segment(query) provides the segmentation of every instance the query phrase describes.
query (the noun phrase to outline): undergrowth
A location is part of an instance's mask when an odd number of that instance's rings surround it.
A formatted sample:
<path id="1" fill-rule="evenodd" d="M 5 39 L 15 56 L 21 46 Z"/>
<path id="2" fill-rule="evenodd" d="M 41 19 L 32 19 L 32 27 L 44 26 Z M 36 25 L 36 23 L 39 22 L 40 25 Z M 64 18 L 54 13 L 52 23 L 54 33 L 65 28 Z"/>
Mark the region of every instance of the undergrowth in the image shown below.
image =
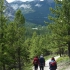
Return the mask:
<path id="1" fill-rule="evenodd" d="M 59 55 L 53 54 L 51 55 L 45 56 L 45 60 L 49 60 L 48 59 Z"/>
<path id="2" fill-rule="evenodd" d="M 63 56 L 59 58 L 58 57 L 57 62 L 58 70 L 65 70 L 70 64 L 70 60 L 68 56 Z"/>

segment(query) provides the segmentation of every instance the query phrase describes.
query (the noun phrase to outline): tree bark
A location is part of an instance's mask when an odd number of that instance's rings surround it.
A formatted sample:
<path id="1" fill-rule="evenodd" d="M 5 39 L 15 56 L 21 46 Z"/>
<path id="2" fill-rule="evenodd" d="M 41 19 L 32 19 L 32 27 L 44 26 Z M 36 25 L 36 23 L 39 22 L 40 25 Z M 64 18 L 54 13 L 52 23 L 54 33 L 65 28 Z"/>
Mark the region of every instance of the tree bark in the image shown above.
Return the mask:
<path id="1" fill-rule="evenodd" d="M 5 68 L 5 64 L 3 62 L 3 70 L 7 70 Z"/>
<path id="2" fill-rule="evenodd" d="M 68 43 L 68 55 L 70 59 L 70 40 Z M 70 26 L 68 29 L 68 34 L 70 37 Z M 68 22 L 69 22 L 69 21 L 68 20 Z"/>
<path id="3" fill-rule="evenodd" d="M 68 44 L 68 55 L 70 59 L 70 41 Z"/>
<path id="4" fill-rule="evenodd" d="M 18 64 L 19 66 L 19 70 L 21 70 L 21 66 L 20 55 L 20 47 L 18 47 L 18 60 L 19 64 Z"/>

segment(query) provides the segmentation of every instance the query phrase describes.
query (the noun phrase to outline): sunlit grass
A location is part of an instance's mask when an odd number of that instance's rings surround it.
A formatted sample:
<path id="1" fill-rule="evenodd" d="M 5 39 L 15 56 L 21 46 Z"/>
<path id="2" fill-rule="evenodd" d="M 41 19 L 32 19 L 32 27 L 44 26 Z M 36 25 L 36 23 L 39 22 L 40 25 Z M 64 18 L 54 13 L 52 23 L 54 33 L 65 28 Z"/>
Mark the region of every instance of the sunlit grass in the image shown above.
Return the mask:
<path id="1" fill-rule="evenodd" d="M 70 60 L 68 56 L 63 56 L 59 58 L 58 57 L 57 62 L 61 63 L 59 62 L 69 62 Z"/>
<path id="2" fill-rule="evenodd" d="M 58 67 L 56 67 L 60 69 L 58 70 L 64 70 L 68 68 L 70 64 L 70 60 L 68 56 L 63 56 L 57 59 L 57 63 Z"/>
<path id="3" fill-rule="evenodd" d="M 50 58 L 58 56 L 59 55 L 53 54 L 51 55 L 45 56 L 45 60 L 48 60 Z"/>

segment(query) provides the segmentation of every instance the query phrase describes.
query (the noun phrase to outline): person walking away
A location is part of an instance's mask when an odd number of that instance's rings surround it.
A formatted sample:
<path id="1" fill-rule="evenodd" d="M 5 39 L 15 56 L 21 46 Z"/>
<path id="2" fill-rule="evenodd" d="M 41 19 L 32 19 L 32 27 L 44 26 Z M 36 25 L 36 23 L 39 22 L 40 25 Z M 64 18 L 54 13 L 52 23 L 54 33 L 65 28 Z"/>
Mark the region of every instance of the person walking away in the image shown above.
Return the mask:
<path id="1" fill-rule="evenodd" d="M 40 70 L 44 70 L 45 63 L 45 59 L 42 54 L 39 59 L 39 64 Z"/>
<path id="2" fill-rule="evenodd" d="M 38 69 L 39 59 L 37 55 L 33 60 L 34 70 L 37 70 Z"/>
<path id="3" fill-rule="evenodd" d="M 50 62 L 49 63 L 49 69 L 52 70 L 56 70 L 57 68 L 57 62 L 56 62 L 54 57 L 52 57 Z"/>

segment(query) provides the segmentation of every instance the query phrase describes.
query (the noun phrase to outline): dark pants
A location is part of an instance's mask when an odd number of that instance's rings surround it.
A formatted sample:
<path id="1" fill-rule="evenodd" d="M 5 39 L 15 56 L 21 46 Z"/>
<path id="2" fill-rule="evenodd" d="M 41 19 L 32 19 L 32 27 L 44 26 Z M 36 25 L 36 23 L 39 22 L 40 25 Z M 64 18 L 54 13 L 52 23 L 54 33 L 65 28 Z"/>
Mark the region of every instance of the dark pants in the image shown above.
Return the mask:
<path id="1" fill-rule="evenodd" d="M 38 65 L 34 65 L 34 70 L 37 70 L 38 69 Z"/>
<path id="2" fill-rule="evenodd" d="M 52 70 L 57 70 L 55 69 L 49 69 Z"/>
<path id="3" fill-rule="evenodd" d="M 57 70 L 55 69 L 49 69 L 52 70 Z"/>
<path id="4" fill-rule="evenodd" d="M 44 70 L 44 66 L 40 66 L 40 70 Z"/>

